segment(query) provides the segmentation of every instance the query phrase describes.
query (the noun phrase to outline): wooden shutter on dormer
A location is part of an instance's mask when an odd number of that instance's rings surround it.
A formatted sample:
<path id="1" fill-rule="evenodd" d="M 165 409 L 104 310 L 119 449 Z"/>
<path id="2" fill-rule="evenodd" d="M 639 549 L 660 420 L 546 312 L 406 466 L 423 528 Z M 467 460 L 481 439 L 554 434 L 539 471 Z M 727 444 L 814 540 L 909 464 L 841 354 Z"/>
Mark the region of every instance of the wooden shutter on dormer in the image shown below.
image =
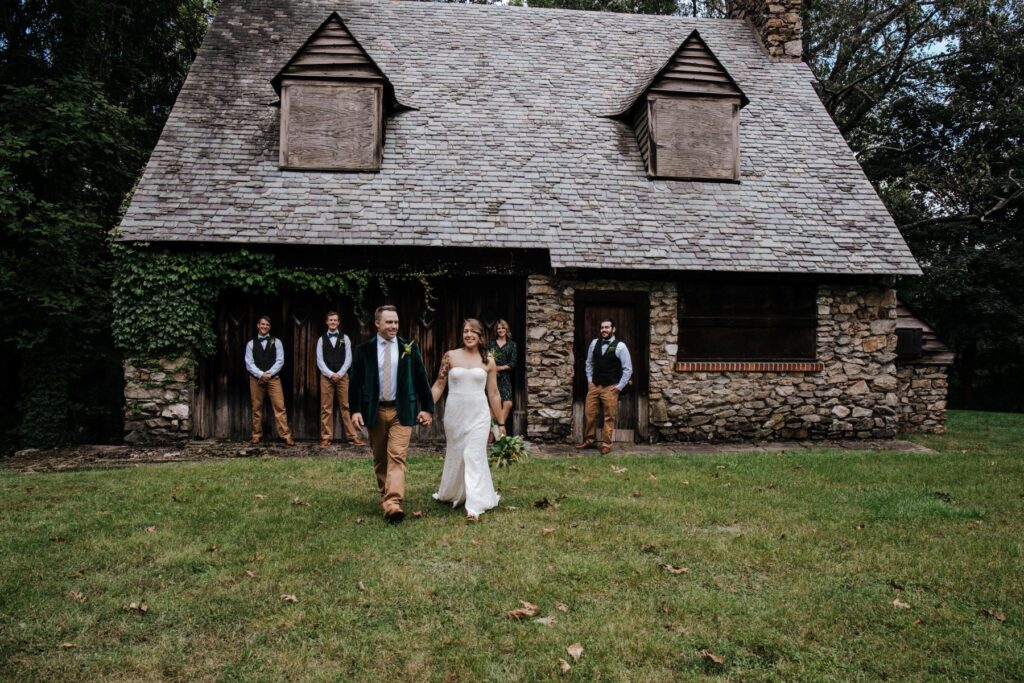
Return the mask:
<path id="1" fill-rule="evenodd" d="M 273 83 L 281 96 L 280 167 L 291 170 L 378 171 L 382 165 L 386 110 L 394 98 L 390 83 L 336 13 L 332 13 L 276 76 Z"/>
<path id="2" fill-rule="evenodd" d="M 698 180 L 738 181 L 740 176 L 739 135 L 739 110 L 749 101 L 697 32 L 693 31 L 651 81 L 632 107 L 632 119 L 637 139 L 649 176 L 656 178 Z"/>

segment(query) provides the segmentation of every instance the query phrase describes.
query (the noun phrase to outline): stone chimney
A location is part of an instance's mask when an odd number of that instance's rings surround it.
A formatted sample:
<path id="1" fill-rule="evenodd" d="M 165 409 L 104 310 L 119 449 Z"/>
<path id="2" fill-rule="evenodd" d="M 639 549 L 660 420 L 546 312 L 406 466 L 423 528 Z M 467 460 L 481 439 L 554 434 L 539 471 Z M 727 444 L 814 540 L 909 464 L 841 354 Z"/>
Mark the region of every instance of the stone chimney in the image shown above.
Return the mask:
<path id="1" fill-rule="evenodd" d="M 729 18 L 748 20 L 756 30 L 762 43 L 772 58 L 789 61 L 801 60 L 802 51 L 801 28 L 802 30 L 801 7 L 802 0 L 727 0 L 727 11 Z"/>

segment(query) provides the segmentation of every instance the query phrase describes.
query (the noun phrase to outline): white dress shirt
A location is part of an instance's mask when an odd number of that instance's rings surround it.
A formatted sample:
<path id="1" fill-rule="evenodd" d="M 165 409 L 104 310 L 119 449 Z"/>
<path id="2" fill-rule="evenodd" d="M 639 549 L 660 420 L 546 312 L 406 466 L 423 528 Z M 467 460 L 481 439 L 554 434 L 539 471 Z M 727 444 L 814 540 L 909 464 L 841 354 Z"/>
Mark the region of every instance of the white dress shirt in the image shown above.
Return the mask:
<path id="1" fill-rule="evenodd" d="M 341 367 L 336 373 L 343 377 L 348 371 L 351 365 L 352 357 L 350 341 L 348 336 L 339 333 L 339 337 L 334 338 L 330 338 L 330 343 L 335 349 L 340 338 L 346 346 L 345 358 Z M 318 368 L 322 375 L 329 379 L 333 376 L 334 372 L 329 369 L 326 365 L 323 358 L 323 336 L 318 338 L 316 349 L 316 356 Z"/>
<path id="2" fill-rule="evenodd" d="M 397 337 L 389 341 L 377 334 L 377 354 L 378 362 L 379 384 L 381 388 L 380 397 L 381 400 L 395 400 L 397 393 L 397 375 L 399 359 L 399 347 L 397 341 Z M 392 372 L 390 378 L 384 378 L 384 354 L 390 352 L 391 356 L 391 368 Z M 389 387 L 389 392 L 385 392 L 385 387 Z"/>
<path id="3" fill-rule="evenodd" d="M 620 393 L 628 383 L 632 375 L 631 357 L 624 343 L 620 342 L 616 346 L 615 353 L 622 366 L 622 376 L 616 388 Z M 588 383 L 592 383 L 593 379 L 593 356 L 596 344 L 603 340 L 598 339 L 594 339 L 589 346 L 586 358 L 585 369 Z M 615 337 L 613 336 L 608 339 L 608 343 L 615 341 Z"/>
<path id="4" fill-rule="evenodd" d="M 245 362 L 246 370 L 252 375 L 258 379 L 262 377 L 264 371 L 258 368 L 254 363 L 253 348 L 254 340 L 250 340 L 246 345 L 245 358 Z M 272 378 L 277 375 L 283 367 L 284 363 L 284 354 L 283 345 L 280 340 L 273 337 L 276 349 L 276 357 L 274 365 L 267 371 Z M 265 350 L 269 341 L 268 339 L 260 342 L 262 348 Z"/>

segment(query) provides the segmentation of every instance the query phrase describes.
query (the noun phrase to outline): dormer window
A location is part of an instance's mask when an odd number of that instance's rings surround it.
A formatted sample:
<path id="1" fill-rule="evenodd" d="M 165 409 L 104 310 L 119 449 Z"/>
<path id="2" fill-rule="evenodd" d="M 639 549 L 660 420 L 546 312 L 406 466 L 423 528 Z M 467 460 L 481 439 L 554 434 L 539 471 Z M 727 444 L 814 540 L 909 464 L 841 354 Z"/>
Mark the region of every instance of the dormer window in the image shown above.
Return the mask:
<path id="1" fill-rule="evenodd" d="M 748 99 L 701 38 L 697 31 L 693 31 L 632 105 L 619 117 L 632 121 L 649 176 L 653 178 L 716 181 L 738 181 L 740 176 L 739 135 L 739 110 L 748 103 Z"/>
<path id="2" fill-rule="evenodd" d="M 282 169 L 333 171 L 378 171 L 382 165 L 386 114 L 399 108 L 391 84 L 336 13 L 332 13 L 272 81 L 281 98 L 280 152 L 279 164 Z"/>

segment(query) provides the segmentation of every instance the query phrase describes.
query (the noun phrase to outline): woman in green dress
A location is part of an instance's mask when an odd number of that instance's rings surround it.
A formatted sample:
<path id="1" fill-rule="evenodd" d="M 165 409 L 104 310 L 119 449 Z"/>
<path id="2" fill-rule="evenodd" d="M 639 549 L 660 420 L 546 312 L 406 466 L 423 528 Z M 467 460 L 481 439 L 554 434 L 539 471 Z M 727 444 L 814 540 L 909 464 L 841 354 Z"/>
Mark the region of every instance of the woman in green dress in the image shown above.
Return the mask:
<path id="1" fill-rule="evenodd" d="M 496 339 L 489 342 L 488 351 L 493 355 L 498 371 L 497 381 L 501 400 L 501 415 L 498 416 L 499 424 L 505 425 L 513 405 L 513 393 L 512 372 L 515 368 L 517 363 L 517 347 L 515 342 L 511 340 L 509 324 L 503 319 L 499 319 L 495 325 L 495 333 Z"/>

